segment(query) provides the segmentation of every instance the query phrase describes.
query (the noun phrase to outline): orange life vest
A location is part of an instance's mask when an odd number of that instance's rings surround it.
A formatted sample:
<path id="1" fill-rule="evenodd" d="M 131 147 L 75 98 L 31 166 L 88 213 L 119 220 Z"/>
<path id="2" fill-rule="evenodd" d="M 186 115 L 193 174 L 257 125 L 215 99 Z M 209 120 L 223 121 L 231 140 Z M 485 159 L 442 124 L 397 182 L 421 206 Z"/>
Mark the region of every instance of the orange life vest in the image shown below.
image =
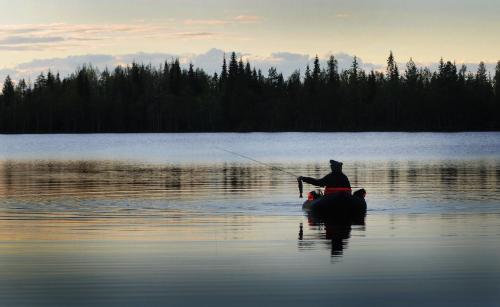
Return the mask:
<path id="1" fill-rule="evenodd" d="M 324 194 L 326 195 L 341 192 L 348 192 L 350 194 L 352 190 L 350 189 L 352 188 L 344 187 L 325 187 Z"/>

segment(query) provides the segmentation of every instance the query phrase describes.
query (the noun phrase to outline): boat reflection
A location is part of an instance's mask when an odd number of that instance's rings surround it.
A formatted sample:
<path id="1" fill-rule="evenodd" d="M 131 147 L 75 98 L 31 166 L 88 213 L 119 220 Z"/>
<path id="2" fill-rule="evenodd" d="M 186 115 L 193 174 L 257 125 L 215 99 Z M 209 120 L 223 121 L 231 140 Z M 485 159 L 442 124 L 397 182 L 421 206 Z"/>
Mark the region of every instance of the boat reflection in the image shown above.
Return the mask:
<path id="1" fill-rule="evenodd" d="M 298 244 L 299 250 L 307 250 L 316 249 L 318 245 L 323 246 L 330 250 L 331 256 L 335 258 L 342 257 L 348 246 L 349 240 L 351 237 L 351 232 L 354 225 L 356 230 L 365 231 L 365 219 L 366 215 L 361 216 L 348 220 L 342 220 L 329 217 L 324 217 L 308 212 L 307 215 L 307 223 L 308 229 L 307 234 L 304 234 L 304 227 L 301 222 L 299 228 Z"/>

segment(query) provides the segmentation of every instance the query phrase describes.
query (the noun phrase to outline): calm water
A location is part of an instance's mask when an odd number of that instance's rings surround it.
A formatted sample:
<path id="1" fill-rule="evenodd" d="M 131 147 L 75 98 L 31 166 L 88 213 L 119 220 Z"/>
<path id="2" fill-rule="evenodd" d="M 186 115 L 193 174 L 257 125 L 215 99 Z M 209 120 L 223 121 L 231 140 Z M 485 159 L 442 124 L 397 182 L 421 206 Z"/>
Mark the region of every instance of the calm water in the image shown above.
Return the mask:
<path id="1" fill-rule="evenodd" d="M 275 134 L 248 134 L 17 135 L 0 135 L 0 306 L 70 305 L 255 306 L 292 306 L 411 305 L 500 306 L 500 133 L 418 134 L 399 133 Z M 368 214 L 364 222 L 357 225 L 324 224 L 303 214 L 294 177 L 225 152 L 218 148 L 235 151 L 298 175 L 320 176 L 328 172 L 328 159 L 344 160 L 344 170 L 353 185 L 367 189 Z"/>

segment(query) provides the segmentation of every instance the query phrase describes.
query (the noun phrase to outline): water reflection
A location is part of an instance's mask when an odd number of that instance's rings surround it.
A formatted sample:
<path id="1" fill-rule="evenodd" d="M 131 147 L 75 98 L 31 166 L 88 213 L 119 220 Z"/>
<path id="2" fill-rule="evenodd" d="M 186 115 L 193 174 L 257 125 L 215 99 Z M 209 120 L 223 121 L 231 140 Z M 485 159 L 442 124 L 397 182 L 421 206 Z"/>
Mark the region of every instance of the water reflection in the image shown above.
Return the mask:
<path id="1" fill-rule="evenodd" d="M 248 193 L 253 191 L 272 190 L 283 180 L 269 169 L 250 165 L 239 164 L 191 165 L 182 166 L 174 165 L 149 165 L 104 161 L 35 161 L 27 162 L 5 161 L 0 163 L 0 197 L 50 196 L 109 197 L 135 197 L 146 198 L 183 196 L 181 198 L 206 197 L 207 195 Z"/>
<path id="2" fill-rule="evenodd" d="M 407 134 L 386 146 L 379 142 L 380 135 L 365 137 L 349 134 L 338 138 L 329 134 L 318 136 L 323 140 L 319 147 L 317 137 L 292 138 L 284 146 L 280 136 L 265 142 L 263 136 L 253 143 L 240 142 L 242 152 L 296 174 L 319 177 L 329 172 L 328 159 L 345 153 L 344 170 L 354 186 L 367 188 L 368 216 L 361 221 L 337 222 L 303 214 L 294 177 L 228 156 L 214 150 L 206 157 L 203 152 L 215 142 L 201 146 L 182 135 L 188 147 L 162 140 L 159 146 L 141 143 L 142 135 L 121 143 L 120 147 L 107 151 L 112 136 L 105 137 L 95 152 L 80 143 L 81 138 L 101 138 L 94 136 L 62 136 L 76 144 L 83 153 L 63 156 L 73 161 L 58 160 L 60 148 L 56 146 L 47 153 L 34 142 L 30 156 L 53 160 L 15 160 L 26 156 L 26 146 L 0 145 L 0 151 L 13 151 L 0 160 L 0 306 L 67 305 L 99 305 L 244 306 L 363 305 L 370 304 L 387 305 L 387 296 L 394 305 L 434 303 L 438 305 L 493 306 L 500 300 L 500 265 L 498 261 L 500 229 L 500 163 L 497 146 L 480 155 L 484 160 L 461 153 L 462 160 L 437 160 L 454 155 L 458 147 L 412 145 L 415 137 Z M 131 149 L 138 162 L 127 160 L 83 160 L 128 157 Z M 433 160 L 420 156 L 419 148 L 432 153 Z M 53 136 L 30 137 L 51 144 Z M 243 136 L 237 135 L 226 145 L 230 146 Z M 448 139 L 449 135 L 436 139 L 440 143 Z M 299 143 L 303 151 L 295 151 Z M 304 228 L 296 229 L 301 221 Z M 400 157 L 417 159 L 407 161 Z"/>
<path id="3" fill-rule="evenodd" d="M 195 225 L 221 224 L 221 232 L 234 227 L 230 232 L 232 237 L 246 238 L 248 228 L 263 219 L 251 219 L 255 216 L 275 217 L 280 216 L 302 216 L 301 201 L 297 199 L 296 180 L 292 176 L 253 164 L 227 163 L 175 165 L 163 164 L 159 165 L 110 161 L 9 161 L 0 161 L 0 237 L 5 238 L 42 238 L 68 238 L 108 236 L 112 238 L 138 234 L 137 229 L 144 230 L 143 235 L 159 234 L 158 229 L 189 229 L 186 234 L 192 233 Z M 358 162 L 345 164 L 345 171 L 353 185 L 367 188 L 368 214 L 488 213 L 500 212 L 500 160 L 458 161 Z M 300 244 L 304 248 L 319 241 L 325 242 L 334 255 L 341 254 L 345 248 L 353 225 L 364 225 L 364 221 L 352 221 L 350 226 L 310 217 L 308 225 L 310 231 L 306 231 Z M 328 166 L 321 163 L 272 164 L 295 173 L 318 177 L 328 172 Z M 311 231 L 316 234 L 308 240 Z"/>
<path id="4" fill-rule="evenodd" d="M 173 165 L 154 165 L 108 161 L 8 161 L 0 161 L 0 199 L 13 197 L 30 198 L 56 197 L 101 198 L 191 199 L 247 197 L 270 198 L 287 195 L 294 196 L 296 191 L 295 178 L 285 173 L 278 172 L 266 167 L 245 163 L 236 163 Z M 447 198 L 465 200 L 491 199 L 500 200 L 500 160 L 485 161 L 371 162 L 346 163 L 345 172 L 350 178 L 353 186 L 366 188 L 370 197 L 408 199 L 425 197 L 432 200 Z M 318 177 L 330 172 L 326 163 L 272 164 L 293 173 Z"/>
<path id="5" fill-rule="evenodd" d="M 343 256 L 345 250 L 347 249 L 353 225 L 357 231 L 365 231 L 365 216 L 350 220 L 341 220 L 330 217 L 317 216 L 309 212 L 307 214 L 307 220 L 308 230 L 306 236 L 304 233 L 303 224 L 300 222 L 299 229 L 298 244 L 299 250 L 308 250 L 316 248 L 316 245 L 320 245 L 330 250 L 331 256 L 335 258 Z"/>

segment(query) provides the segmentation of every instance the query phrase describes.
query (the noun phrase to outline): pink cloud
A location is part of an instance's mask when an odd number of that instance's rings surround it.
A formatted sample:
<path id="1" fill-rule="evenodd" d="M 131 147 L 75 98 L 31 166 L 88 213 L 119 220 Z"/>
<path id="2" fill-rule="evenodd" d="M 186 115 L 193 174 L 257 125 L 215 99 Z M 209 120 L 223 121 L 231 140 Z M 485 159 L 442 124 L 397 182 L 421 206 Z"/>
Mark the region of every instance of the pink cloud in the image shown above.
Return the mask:
<path id="1" fill-rule="evenodd" d="M 233 18 L 234 20 L 243 23 L 253 23 L 258 22 L 262 20 L 262 17 L 254 15 L 240 15 Z"/>
<path id="2" fill-rule="evenodd" d="M 184 24 L 187 25 L 210 25 L 208 26 L 217 25 L 224 25 L 229 23 L 229 21 L 228 20 L 220 19 L 198 19 L 200 20 L 194 19 L 186 19 L 188 20 L 184 20 Z"/>

